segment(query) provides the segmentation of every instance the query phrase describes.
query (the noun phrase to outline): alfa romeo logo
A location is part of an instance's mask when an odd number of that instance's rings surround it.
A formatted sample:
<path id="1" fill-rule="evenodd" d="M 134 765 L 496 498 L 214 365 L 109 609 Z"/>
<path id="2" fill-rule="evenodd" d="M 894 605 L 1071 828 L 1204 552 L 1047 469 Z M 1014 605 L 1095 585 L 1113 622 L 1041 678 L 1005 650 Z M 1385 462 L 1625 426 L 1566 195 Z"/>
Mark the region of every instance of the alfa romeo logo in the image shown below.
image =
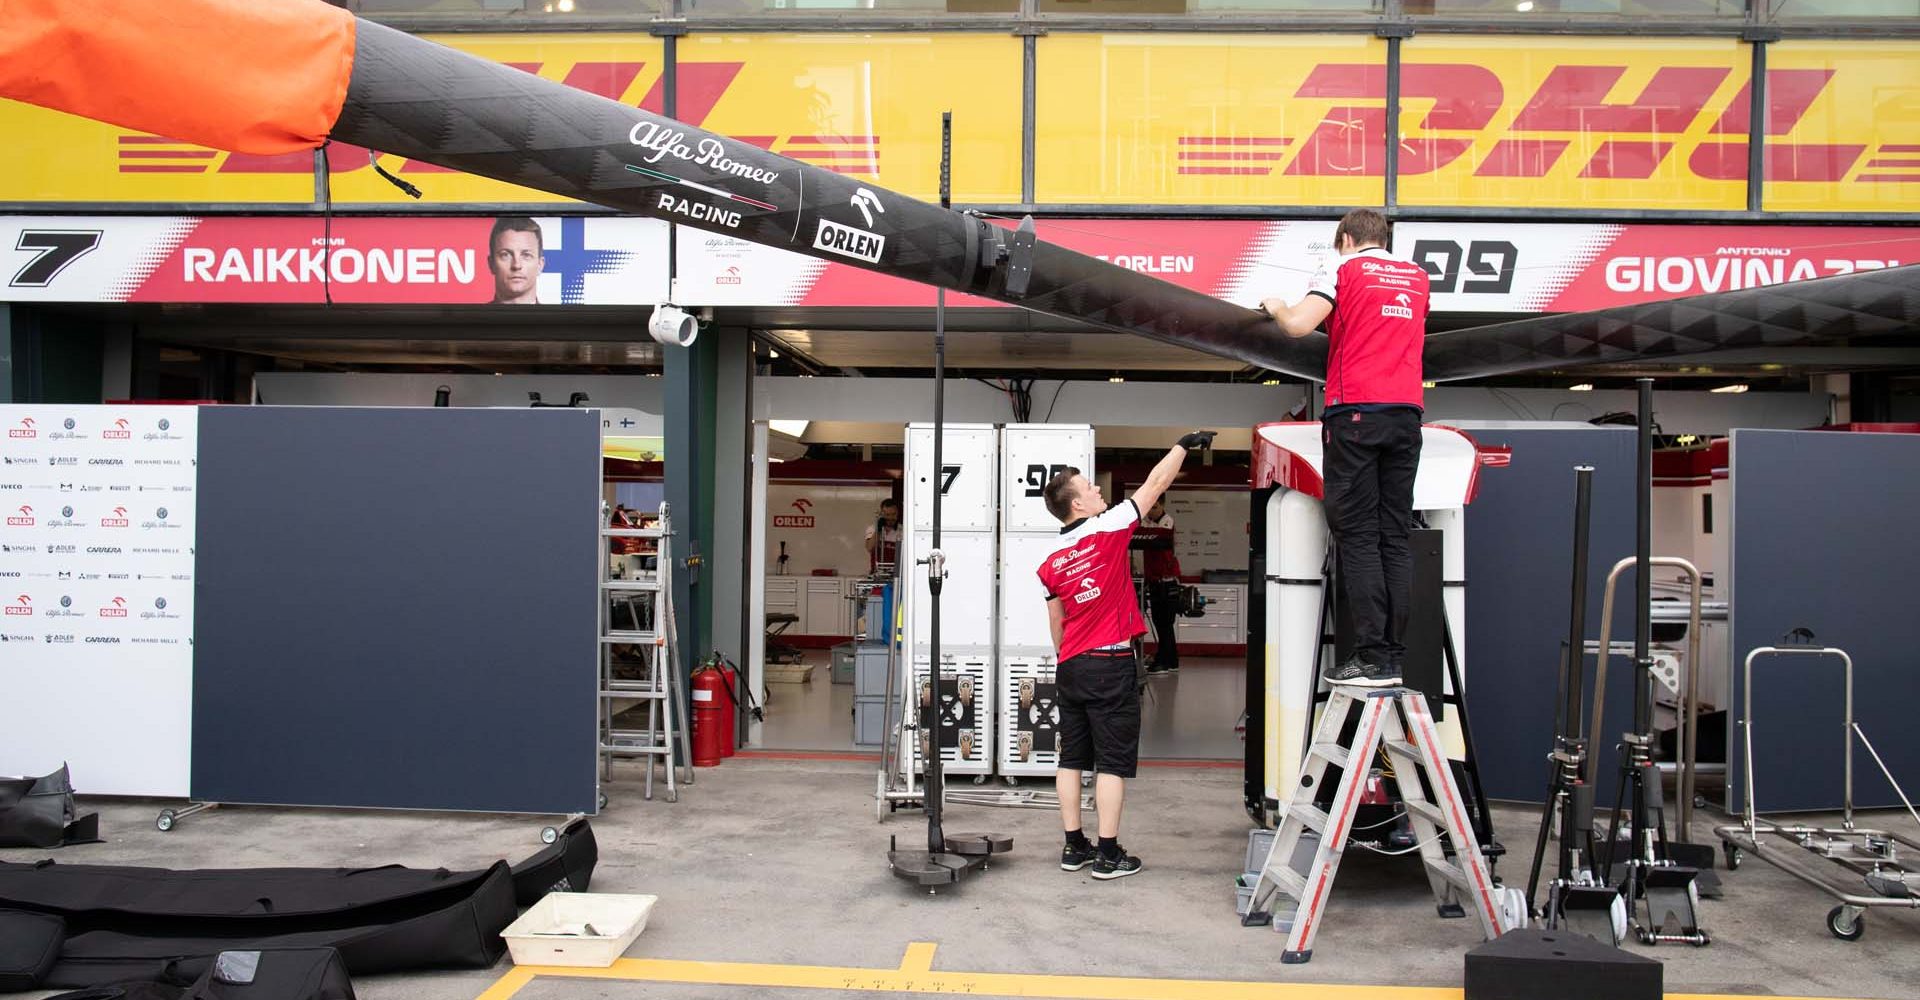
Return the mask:
<path id="1" fill-rule="evenodd" d="M 170 429 L 170 420 L 162 417 L 158 422 L 158 428 L 162 431 L 166 431 Z"/>
<path id="2" fill-rule="evenodd" d="M 155 599 L 155 608 L 164 610 L 167 606 L 167 601 L 163 596 Z"/>

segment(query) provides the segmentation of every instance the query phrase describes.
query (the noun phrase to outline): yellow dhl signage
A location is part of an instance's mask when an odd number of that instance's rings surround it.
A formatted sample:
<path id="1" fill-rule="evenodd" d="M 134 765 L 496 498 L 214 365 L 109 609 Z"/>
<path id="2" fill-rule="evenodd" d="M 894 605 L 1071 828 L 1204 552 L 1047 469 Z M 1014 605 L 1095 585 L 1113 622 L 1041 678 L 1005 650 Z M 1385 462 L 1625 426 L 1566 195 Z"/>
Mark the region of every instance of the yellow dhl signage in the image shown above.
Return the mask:
<path id="1" fill-rule="evenodd" d="M 1427 36 L 1404 43 L 1397 150 L 1400 201 L 1412 205 L 1726 209 L 1745 207 L 1751 110 L 1748 48 L 1734 41 L 1527 39 Z M 1154 35 L 1057 35 L 1040 39 L 1036 169 L 1040 202 L 1291 205 L 1377 203 L 1384 195 L 1387 123 L 1385 43 L 1363 36 Z M 937 174 L 939 110 L 955 110 L 955 199 L 965 202 L 1020 201 L 1019 41 L 984 35 L 693 35 L 681 39 L 676 104 L 681 119 L 826 169 L 865 177 L 910 194 L 931 196 Z M 1762 161 L 1769 209 L 1920 211 L 1920 43 L 1790 42 L 1770 48 Z M 0 171 L 0 201 L 249 203 L 313 200 L 313 157 L 230 154 L 0 101 L 16 153 Z M 538 35 L 499 37 L 461 35 L 443 41 L 544 77 L 652 111 L 664 110 L 665 88 L 660 42 L 647 36 Z M 554 202 L 557 196 L 385 156 L 380 164 L 421 184 L 432 202 Z M 374 173 L 366 149 L 330 147 L 332 197 L 341 203 L 406 201 Z"/>

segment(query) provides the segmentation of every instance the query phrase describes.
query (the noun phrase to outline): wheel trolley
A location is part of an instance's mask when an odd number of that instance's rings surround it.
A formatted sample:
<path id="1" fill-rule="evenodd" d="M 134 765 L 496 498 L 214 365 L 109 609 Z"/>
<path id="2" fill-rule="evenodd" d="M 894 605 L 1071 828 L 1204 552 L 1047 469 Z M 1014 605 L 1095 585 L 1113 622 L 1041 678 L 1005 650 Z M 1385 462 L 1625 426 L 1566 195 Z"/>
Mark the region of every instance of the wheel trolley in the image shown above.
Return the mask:
<path id="1" fill-rule="evenodd" d="M 1857 828 L 1853 819 L 1853 739 L 1858 737 L 1918 823 L 1920 816 L 1853 718 L 1853 665 L 1850 656 L 1839 648 L 1807 646 L 1761 646 L 1749 652 L 1744 665 L 1744 790 L 1742 823 L 1716 827 L 1715 834 L 1723 843 L 1728 869 L 1736 869 L 1747 852 L 1840 900 L 1827 915 L 1827 928 L 1835 937 L 1853 942 L 1863 936 L 1865 911 L 1876 906 L 1920 909 L 1920 841 L 1891 831 Z M 1822 657 L 1839 661 L 1845 671 L 1843 740 L 1845 745 L 1842 827 L 1773 824 L 1756 817 L 1753 758 L 1752 678 L 1754 662 L 1762 656 Z M 1803 864 L 1800 855 L 1781 844 L 1782 840 L 1838 867 Z"/>

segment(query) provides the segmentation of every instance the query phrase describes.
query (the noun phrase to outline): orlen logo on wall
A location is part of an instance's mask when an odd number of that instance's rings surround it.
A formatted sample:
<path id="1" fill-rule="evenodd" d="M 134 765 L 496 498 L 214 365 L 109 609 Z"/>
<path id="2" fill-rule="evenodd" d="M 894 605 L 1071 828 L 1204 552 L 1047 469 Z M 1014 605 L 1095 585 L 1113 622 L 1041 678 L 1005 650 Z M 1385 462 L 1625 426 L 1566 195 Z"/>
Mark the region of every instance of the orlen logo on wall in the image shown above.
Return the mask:
<path id="1" fill-rule="evenodd" d="M 17 427 L 9 428 L 8 437 L 14 439 L 27 439 L 36 438 L 38 434 L 33 417 L 22 417 Z"/>
<path id="2" fill-rule="evenodd" d="M 124 618 L 128 616 L 125 598 L 116 596 L 112 600 L 111 605 L 100 608 L 98 613 L 100 617 L 109 618 Z"/>
<path id="3" fill-rule="evenodd" d="M 815 517 L 809 513 L 814 502 L 803 496 L 792 501 L 791 506 L 802 513 L 795 515 L 776 515 L 773 519 L 774 528 L 813 528 L 815 524 Z"/>
<path id="4" fill-rule="evenodd" d="M 128 440 L 132 437 L 129 421 L 124 418 L 115 419 L 113 427 L 103 431 L 101 435 L 102 439 Z"/>
<path id="5" fill-rule="evenodd" d="M 34 613 L 29 595 L 17 595 L 5 608 L 3 613 L 7 616 L 16 616 L 31 617 Z"/>
<path id="6" fill-rule="evenodd" d="M 17 514 L 11 514 L 5 519 L 8 527 L 32 527 L 37 523 L 33 513 L 33 508 L 29 505 L 22 505 L 17 508 Z"/>
<path id="7" fill-rule="evenodd" d="M 127 516 L 126 508 L 116 506 L 113 510 L 111 516 L 103 517 L 100 522 L 100 527 L 123 528 L 130 526 L 130 522 Z"/>

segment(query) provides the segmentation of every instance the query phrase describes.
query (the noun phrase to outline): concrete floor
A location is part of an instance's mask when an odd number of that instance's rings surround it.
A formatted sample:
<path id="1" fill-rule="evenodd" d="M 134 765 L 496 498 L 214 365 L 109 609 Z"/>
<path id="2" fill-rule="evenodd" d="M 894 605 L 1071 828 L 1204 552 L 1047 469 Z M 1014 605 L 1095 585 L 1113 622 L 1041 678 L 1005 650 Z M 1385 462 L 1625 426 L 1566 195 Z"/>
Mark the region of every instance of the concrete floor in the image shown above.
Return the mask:
<path id="1" fill-rule="evenodd" d="M 1234 729 L 1245 702 L 1244 661 L 1237 659 L 1185 657 L 1180 672 L 1152 677 L 1142 708 L 1142 755 L 1147 758 L 1183 760 L 1241 759 L 1242 744 Z M 804 662 L 817 665 L 810 683 L 768 683 L 762 745 L 770 749 L 824 751 L 878 751 L 878 747 L 856 747 L 852 741 L 853 685 L 829 682 L 826 651 L 809 651 Z"/>
<path id="2" fill-rule="evenodd" d="M 1246 828 L 1236 770 L 1149 768 L 1131 785 L 1124 841 L 1148 866 L 1141 875 L 1108 885 L 1057 870 L 1058 824 L 1053 813 L 953 807 L 948 830 L 1005 830 L 1018 838 L 1013 855 L 956 889 L 933 897 L 889 876 L 883 855 L 889 833 L 915 843 L 925 825 L 908 813 L 876 825 L 872 812 L 873 771 L 855 762 L 740 758 L 701 773 L 676 804 L 642 801 L 630 771 L 608 787 L 611 804 L 594 823 L 602 854 L 593 889 L 658 894 L 662 900 L 631 958 L 898 968 L 910 942 L 936 942 L 933 970 L 1246 980 L 1270 983 L 1460 986 L 1463 953 L 1480 942 L 1470 922 L 1437 920 L 1415 862 L 1351 855 L 1309 965 L 1282 966 L 1273 932 L 1237 926 L 1231 883 L 1243 860 Z M 467 868 L 532 853 L 545 818 L 227 807 L 187 818 L 169 835 L 153 829 L 158 802 L 97 802 L 108 843 L 54 852 L 60 861 L 193 867 L 405 864 Z M 1726 878 L 1726 898 L 1703 906 L 1712 947 L 1632 949 L 1665 962 L 1668 992 L 1895 998 L 1920 993 L 1920 912 L 1876 911 L 1859 943 L 1835 941 L 1823 927 L 1828 900 L 1777 870 L 1751 860 Z M 767 996 L 829 1000 L 829 991 L 719 989 L 541 978 L 520 991 L 527 999 Z M 356 986 L 365 1000 L 472 1000 L 511 968 L 506 960 L 492 970 L 364 978 Z M 1501 839 L 1513 850 L 1500 872 L 1522 885 L 1538 812 L 1497 809 Z M 1920 834 L 1906 817 L 1878 814 L 1867 821 Z M 7 850 L 0 859 L 30 861 L 48 852 Z M 1710 837 L 1704 816 L 1695 837 Z"/>

